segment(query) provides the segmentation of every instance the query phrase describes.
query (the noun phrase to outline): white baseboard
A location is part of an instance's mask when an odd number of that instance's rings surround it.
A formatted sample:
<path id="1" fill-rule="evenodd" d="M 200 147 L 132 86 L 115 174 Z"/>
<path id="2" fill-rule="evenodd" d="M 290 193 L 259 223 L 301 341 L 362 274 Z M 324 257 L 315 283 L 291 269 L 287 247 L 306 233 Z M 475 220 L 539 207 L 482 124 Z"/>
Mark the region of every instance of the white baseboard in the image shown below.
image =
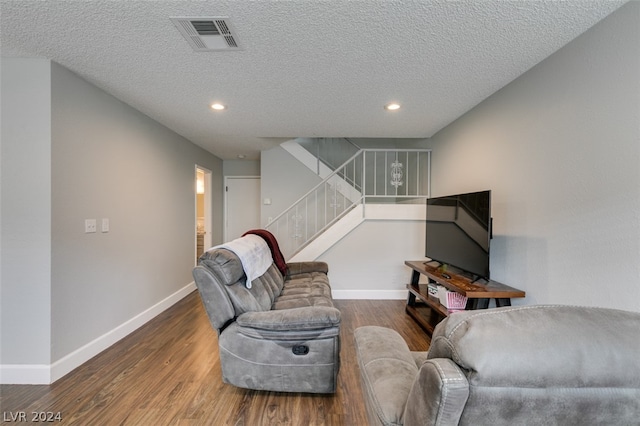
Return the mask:
<path id="1" fill-rule="evenodd" d="M 0 365 L 0 384 L 51 384 L 68 373 L 139 328 L 158 315 L 188 295 L 196 289 L 195 283 L 192 282 L 163 300 L 115 328 L 62 358 L 49 365 Z"/>
<path id="2" fill-rule="evenodd" d="M 31 364 L 29 365 L 0 365 L 0 384 L 25 384 L 29 385 L 44 384 L 48 384 L 52 383 L 51 378 L 51 366 L 42 364 Z"/>
<path id="3" fill-rule="evenodd" d="M 375 300 L 403 300 L 407 298 L 407 290 L 356 290 L 340 290 L 332 289 L 332 297 L 335 299 L 344 299 Z"/>

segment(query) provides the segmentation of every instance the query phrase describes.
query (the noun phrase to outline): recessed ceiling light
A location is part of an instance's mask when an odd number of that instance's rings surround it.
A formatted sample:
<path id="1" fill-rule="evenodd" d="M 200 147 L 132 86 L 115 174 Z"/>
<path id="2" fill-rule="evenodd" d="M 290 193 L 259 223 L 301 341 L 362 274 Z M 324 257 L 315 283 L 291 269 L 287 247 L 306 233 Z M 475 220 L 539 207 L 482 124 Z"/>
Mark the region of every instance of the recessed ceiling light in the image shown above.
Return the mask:
<path id="1" fill-rule="evenodd" d="M 385 104 L 384 109 L 391 111 L 400 109 L 400 104 L 396 103 L 390 103 L 386 105 Z"/>
<path id="2" fill-rule="evenodd" d="M 220 103 L 213 103 L 212 105 L 211 103 L 211 108 L 214 110 L 218 111 L 225 110 L 226 108 L 226 106 Z"/>
<path id="3" fill-rule="evenodd" d="M 247 157 L 243 154 L 238 154 L 237 157 L 239 159 L 244 159 Z"/>

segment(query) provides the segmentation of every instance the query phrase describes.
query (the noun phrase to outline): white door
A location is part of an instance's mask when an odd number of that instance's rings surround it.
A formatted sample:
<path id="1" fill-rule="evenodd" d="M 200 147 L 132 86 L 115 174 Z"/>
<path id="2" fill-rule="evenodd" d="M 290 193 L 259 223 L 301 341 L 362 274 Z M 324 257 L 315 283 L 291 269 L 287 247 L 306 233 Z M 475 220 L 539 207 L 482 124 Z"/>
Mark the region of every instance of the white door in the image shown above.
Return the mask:
<path id="1" fill-rule="evenodd" d="M 251 176 L 249 177 L 225 177 L 225 233 L 224 240 L 229 241 L 241 237 L 247 230 L 260 228 L 260 177 Z"/>

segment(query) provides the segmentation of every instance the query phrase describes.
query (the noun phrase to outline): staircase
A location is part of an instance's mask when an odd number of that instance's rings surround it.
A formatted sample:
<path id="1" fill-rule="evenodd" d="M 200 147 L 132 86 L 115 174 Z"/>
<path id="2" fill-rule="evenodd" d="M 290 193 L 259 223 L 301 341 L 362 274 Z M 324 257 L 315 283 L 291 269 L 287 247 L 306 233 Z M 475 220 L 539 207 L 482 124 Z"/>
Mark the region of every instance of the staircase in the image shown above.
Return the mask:
<path id="1" fill-rule="evenodd" d="M 320 183 L 270 222 L 265 228 L 276 236 L 285 258 L 291 261 L 316 258 L 367 219 L 392 218 L 414 218 L 424 214 L 424 199 L 429 196 L 430 150 L 416 150 L 356 149 L 354 154 L 337 167 L 331 166 L 327 160 L 316 156 L 311 160 L 308 155 L 310 150 L 294 146 L 290 141 L 283 147 L 290 152 L 301 149 L 298 154 L 306 160 L 302 160 L 324 179 Z"/>

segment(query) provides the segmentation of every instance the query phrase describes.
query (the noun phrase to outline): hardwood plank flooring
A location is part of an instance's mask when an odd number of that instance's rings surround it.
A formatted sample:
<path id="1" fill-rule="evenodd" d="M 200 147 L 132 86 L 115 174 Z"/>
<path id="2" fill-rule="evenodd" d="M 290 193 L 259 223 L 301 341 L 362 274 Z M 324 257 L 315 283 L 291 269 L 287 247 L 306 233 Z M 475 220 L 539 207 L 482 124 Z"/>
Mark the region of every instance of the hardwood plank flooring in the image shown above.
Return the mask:
<path id="1" fill-rule="evenodd" d="M 404 311 L 404 300 L 335 300 L 342 314 L 341 339 L 341 366 L 337 393 L 330 395 L 266 392 L 241 389 L 222 382 L 218 357 L 217 336 L 209 323 L 198 294 L 194 292 L 144 326 L 51 385 L 0 385 L 0 406 L 4 416 L 24 411 L 28 417 L 34 412 L 60 412 L 61 424 L 101 425 L 367 425 L 352 332 L 362 325 L 379 325 L 395 329 L 405 338 L 411 350 L 428 350 L 429 337 Z"/>

